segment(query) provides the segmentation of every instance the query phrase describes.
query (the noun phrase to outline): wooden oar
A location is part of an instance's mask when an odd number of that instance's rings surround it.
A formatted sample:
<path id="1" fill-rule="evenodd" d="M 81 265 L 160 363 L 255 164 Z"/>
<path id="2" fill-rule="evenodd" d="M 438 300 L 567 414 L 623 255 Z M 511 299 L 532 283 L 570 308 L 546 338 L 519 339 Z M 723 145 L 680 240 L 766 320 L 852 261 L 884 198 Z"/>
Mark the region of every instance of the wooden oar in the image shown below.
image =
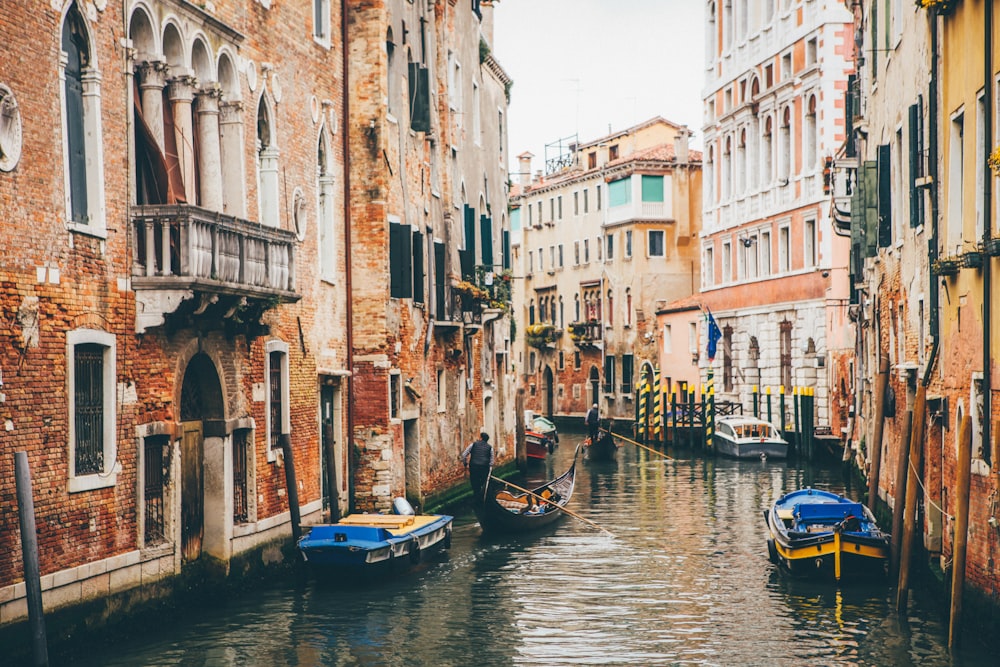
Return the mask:
<path id="1" fill-rule="evenodd" d="M 565 513 L 578 519 L 606 533 L 612 537 L 616 536 L 606 529 L 600 526 L 594 522 L 563 507 L 557 505 L 551 501 L 511 482 L 490 475 L 490 479 L 497 481 L 529 495 L 541 501 L 555 506 Z"/>
<path id="2" fill-rule="evenodd" d="M 608 433 L 614 437 L 619 438 L 652 453 L 665 458 L 668 460 L 675 460 L 671 457 L 658 451 L 646 446 L 628 438 L 604 429 L 600 429 Z"/>

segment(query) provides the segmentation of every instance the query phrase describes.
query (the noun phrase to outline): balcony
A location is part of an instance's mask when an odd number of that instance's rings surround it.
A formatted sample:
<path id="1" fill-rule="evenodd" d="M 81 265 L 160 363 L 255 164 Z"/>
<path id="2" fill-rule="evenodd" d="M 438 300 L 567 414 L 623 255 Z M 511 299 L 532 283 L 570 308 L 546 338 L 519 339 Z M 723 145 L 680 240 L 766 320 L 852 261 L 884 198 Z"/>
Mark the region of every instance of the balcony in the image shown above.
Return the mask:
<path id="1" fill-rule="evenodd" d="M 595 347 L 600 347 L 603 333 L 601 323 L 596 320 L 592 319 L 587 321 L 575 322 L 569 324 L 568 328 L 571 338 L 578 348 Z"/>
<path id="2" fill-rule="evenodd" d="M 626 204 L 610 207 L 607 216 L 607 224 L 612 225 L 634 220 L 651 221 L 669 221 L 673 220 L 671 206 L 666 202 L 631 202 Z"/>
<path id="3" fill-rule="evenodd" d="M 291 232 L 254 223 L 188 205 L 153 205 L 132 207 L 133 241 L 133 259 L 132 284 L 137 300 L 136 333 L 164 324 L 168 315 L 183 312 L 190 316 L 219 314 L 223 319 L 247 323 L 246 312 L 259 314 L 271 306 L 297 301 L 301 296 L 295 292 L 294 249 L 295 235 Z"/>

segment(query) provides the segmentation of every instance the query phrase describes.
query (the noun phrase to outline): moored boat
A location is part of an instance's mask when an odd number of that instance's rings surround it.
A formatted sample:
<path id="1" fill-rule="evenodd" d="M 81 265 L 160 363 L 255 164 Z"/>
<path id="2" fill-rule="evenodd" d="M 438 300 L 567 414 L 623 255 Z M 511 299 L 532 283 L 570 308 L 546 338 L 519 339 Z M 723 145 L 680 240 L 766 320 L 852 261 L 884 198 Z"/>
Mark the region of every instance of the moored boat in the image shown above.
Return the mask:
<path id="1" fill-rule="evenodd" d="M 764 459 L 768 458 L 783 459 L 787 457 L 788 442 L 782 438 L 775 427 L 767 421 L 753 417 L 737 416 L 728 416 L 717 419 L 713 443 L 718 454 L 738 459 Z"/>
<path id="2" fill-rule="evenodd" d="M 381 571 L 388 568 L 407 567 L 418 564 L 426 555 L 450 547 L 453 516 L 439 514 L 415 515 L 410 507 L 408 514 L 349 514 L 333 524 L 314 525 L 309 532 L 300 538 L 297 545 L 305 561 L 314 571 L 345 570 Z M 396 507 L 409 508 L 408 504 L 397 499 Z"/>
<path id="3" fill-rule="evenodd" d="M 552 440 L 547 436 L 535 431 L 525 431 L 526 454 L 529 459 L 540 460 L 544 460 L 553 450 L 554 445 Z"/>
<path id="4" fill-rule="evenodd" d="M 554 443 L 558 445 L 559 437 L 556 425 L 550 420 L 541 416 L 535 416 L 532 420 L 530 429 L 547 437 Z"/>
<path id="5" fill-rule="evenodd" d="M 563 509 L 569 502 L 574 490 L 578 449 L 574 454 L 573 461 L 569 469 L 558 477 L 527 492 L 516 488 L 511 484 L 491 478 L 488 484 L 485 501 L 474 504 L 474 510 L 483 530 L 491 532 L 517 532 L 531 530 L 554 523 L 564 514 Z"/>
<path id="6" fill-rule="evenodd" d="M 769 531 L 767 542 L 770 561 L 794 573 L 832 577 L 839 580 L 843 577 L 880 576 L 885 574 L 890 553 L 890 535 L 879 528 L 871 511 L 864 505 L 827 491 L 806 488 L 782 496 L 763 514 Z"/>
<path id="7" fill-rule="evenodd" d="M 604 428 L 600 429 L 596 440 L 592 442 L 590 438 L 584 440 L 586 458 L 591 461 L 614 461 L 619 445 L 612 434 Z"/>

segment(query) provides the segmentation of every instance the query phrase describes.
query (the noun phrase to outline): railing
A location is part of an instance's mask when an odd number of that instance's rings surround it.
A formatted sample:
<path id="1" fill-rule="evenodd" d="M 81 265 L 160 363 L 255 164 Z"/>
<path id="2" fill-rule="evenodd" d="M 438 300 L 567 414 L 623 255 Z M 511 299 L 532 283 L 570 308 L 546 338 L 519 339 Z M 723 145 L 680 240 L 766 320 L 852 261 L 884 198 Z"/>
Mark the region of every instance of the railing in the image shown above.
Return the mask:
<path id="1" fill-rule="evenodd" d="M 225 285 L 232 289 L 254 292 L 294 292 L 294 233 L 207 211 L 191 205 L 135 206 L 132 210 L 134 275 L 138 287 L 155 288 L 169 279 L 172 284 L 188 279 L 195 283 Z"/>
<path id="2" fill-rule="evenodd" d="M 670 212 L 665 202 L 634 202 L 608 208 L 607 224 L 614 224 L 636 219 L 649 220 L 669 220 Z"/>

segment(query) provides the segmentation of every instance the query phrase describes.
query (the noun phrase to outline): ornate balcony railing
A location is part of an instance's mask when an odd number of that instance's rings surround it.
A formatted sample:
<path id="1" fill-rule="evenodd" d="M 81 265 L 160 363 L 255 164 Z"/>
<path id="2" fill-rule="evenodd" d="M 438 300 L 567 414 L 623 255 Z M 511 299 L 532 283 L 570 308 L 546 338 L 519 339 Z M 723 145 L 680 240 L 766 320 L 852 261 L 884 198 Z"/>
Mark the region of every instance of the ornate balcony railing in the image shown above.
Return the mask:
<path id="1" fill-rule="evenodd" d="M 132 208 L 133 242 L 133 287 L 143 308 L 137 315 L 137 330 L 158 325 L 184 301 L 198 296 L 206 302 L 218 302 L 221 297 L 264 300 L 275 303 L 297 301 L 300 297 L 295 291 L 295 234 L 184 204 L 137 206 Z"/>

